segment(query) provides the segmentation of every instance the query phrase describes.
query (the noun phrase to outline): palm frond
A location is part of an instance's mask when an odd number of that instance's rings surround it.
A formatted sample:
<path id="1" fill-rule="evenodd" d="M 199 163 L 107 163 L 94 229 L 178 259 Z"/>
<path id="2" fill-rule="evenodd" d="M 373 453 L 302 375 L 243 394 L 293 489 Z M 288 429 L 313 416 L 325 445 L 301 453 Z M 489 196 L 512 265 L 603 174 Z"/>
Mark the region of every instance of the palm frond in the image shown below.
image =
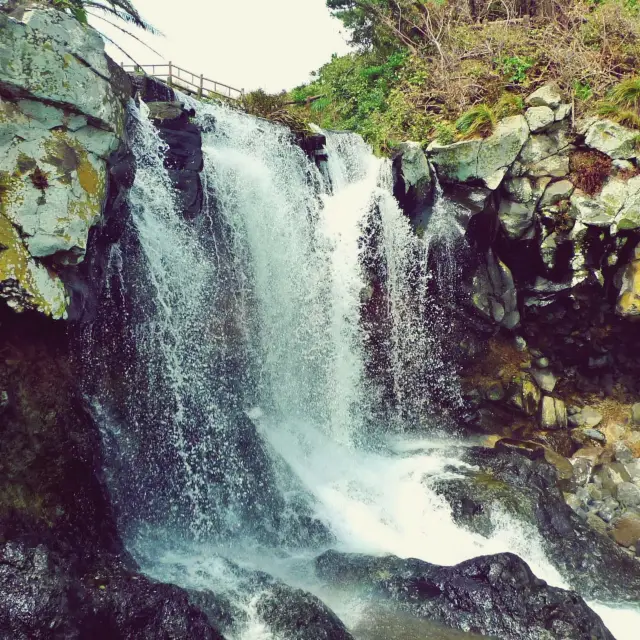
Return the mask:
<path id="1" fill-rule="evenodd" d="M 83 7 L 93 9 L 118 18 L 118 19 L 136 26 L 155 35 L 163 35 L 152 25 L 145 21 L 133 6 L 126 0 L 82 0 Z"/>
<path id="2" fill-rule="evenodd" d="M 91 12 L 88 12 L 88 15 L 103 21 L 136 40 L 144 46 L 155 54 L 162 58 L 163 56 L 140 38 L 134 34 L 113 22 L 103 17 Z"/>

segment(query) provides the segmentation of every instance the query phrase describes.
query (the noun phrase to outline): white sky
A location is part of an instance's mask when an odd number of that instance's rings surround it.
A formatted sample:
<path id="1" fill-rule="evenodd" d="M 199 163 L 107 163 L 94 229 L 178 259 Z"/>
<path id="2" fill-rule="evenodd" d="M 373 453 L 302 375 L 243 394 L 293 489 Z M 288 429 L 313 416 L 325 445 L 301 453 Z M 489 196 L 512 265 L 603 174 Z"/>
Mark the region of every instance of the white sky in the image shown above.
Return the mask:
<path id="1" fill-rule="evenodd" d="M 324 0 L 134 0 L 134 4 L 144 18 L 163 33 L 165 37 L 151 36 L 133 27 L 124 26 L 150 45 L 163 56 L 157 56 L 133 39 L 101 21 L 91 18 L 92 24 L 118 43 L 141 65 L 170 61 L 194 73 L 246 90 L 261 88 L 273 92 L 288 89 L 309 80 L 309 73 L 328 61 L 333 53 L 343 54 L 349 50 L 341 22 L 331 17 Z M 119 63 L 125 62 L 125 55 L 109 44 L 108 52 Z"/>

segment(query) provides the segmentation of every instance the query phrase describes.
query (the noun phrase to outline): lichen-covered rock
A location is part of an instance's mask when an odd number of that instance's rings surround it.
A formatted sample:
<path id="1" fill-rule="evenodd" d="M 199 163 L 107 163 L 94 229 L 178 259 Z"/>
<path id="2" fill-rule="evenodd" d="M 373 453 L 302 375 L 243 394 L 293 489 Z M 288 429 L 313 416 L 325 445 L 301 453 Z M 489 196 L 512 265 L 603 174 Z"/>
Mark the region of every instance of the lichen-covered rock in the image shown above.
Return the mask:
<path id="1" fill-rule="evenodd" d="M 572 182 L 568 180 L 558 180 L 560 181 L 553 182 L 547 186 L 540 201 L 540 207 L 546 207 L 556 205 L 557 203 L 570 197 L 574 190 L 574 186 Z"/>
<path id="2" fill-rule="evenodd" d="M 622 275 L 622 282 L 616 306 L 616 312 L 623 317 L 637 318 L 640 314 L 640 245 L 633 252 L 631 261 L 624 269 Z"/>
<path id="3" fill-rule="evenodd" d="M 26 11 L 21 22 L 0 13 L 0 84 L 5 94 L 64 105 L 99 122 L 102 128 L 121 134 L 124 124 L 124 113 L 121 96 L 116 94 L 110 81 L 110 67 L 104 52 L 104 42 L 94 29 L 82 25 L 72 17 L 63 12 L 54 10 L 35 9 Z"/>
<path id="4" fill-rule="evenodd" d="M 118 69 L 104 54 L 104 44 L 98 33 L 59 10 L 37 8 L 25 10 L 21 21 L 0 13 L 0 87 L 7 98 L 0 101 L 0 297 L 16 310 L 33 309 L 56 318 L 66 317 L 70 299 L 58 274 L 60 268 L 76 265 L 84 259 L 90 230 L 101 218 L 107 190 L 107 159 L 120 145 L 124 123 L 127 89 Z"/>
<path id="5" fill-rule="evenodd" d="M 525 117 L 532 133 L 539 132 L 543 130 L 555 121 L 555 115 L 552 109 L 546 106 L 530 107 L 525 113 Z"/>
<path id="6" fill-rule="evenodd" d="M 523 204 L 503 199 L 500 203 L 498 214 L 501 224 L 508 237 L 512 239 L 519 239 L 529 235 L 528 232 L 532 232 L 535 219 L 535 203 L 531 203 Z"/>
<path id="7" fill-rule="evenodd" d="M 543 429 L 559 429 L 566 428 L 567 424 L 567 415 L 565 403 L 562 400 L 548 396 L 544 396 L 542 400 L 540 421 Z"/>
<path id="8" fill-rule="evenodd" d="M 499 186 L 508 170 L 519 154 L 529 135 L 529 128 L 524 116 L 512 116 L 501 121 L 492 135 L 485 139 L 466 140 L 449 145 L 442 145 L 436 142 L 428 146 L 428 154 L 436 169 L 441 180 L 448 182 L 467 182 L 473 180 L 482 180 L 487 188 L 494 190 Z"/>
<path id="9" fill-rule="evenodd" d="M 637 133 L 618 124 L 610 120 L 603 119 L 588 122 L 586 126 L 585 144 L 590 147 L 596 149 L 614 159 L 629 159 L 638 157 L 637 140 Z"/>
<path id="10" fill-rule="evenodd" d="M 545 160 L 553 156 L 561 154 L 565 156 L 570 149 L 573 139 L 566 125 L 560 123 L 544 133 L 531 135 L 526 142 L 519 156 L 517 166 L 520 165 L 520 171 L 525 172 L 527 167 Z"/>
<path id="11" fill-rule="evenodd" d="M 558 87 L 552 83 L 541 87 L 526 98 L 525 103 L 532 107 L 539 107 L 543 106 L 555 109 L 559 107 L 562 101 L 562 95 Z"/>
<path id="12" fill-rule="evenodd" d="M 628 193 L 628 184 L 623 180 L 611 178 L 606 183 L 600 193 L 594 196 L 590 196 L 579 190 L 575 191 L 571 197 L 572 214 L 578 221 L 588 226 L 607 227 L 611 226 L 622 209 L 627 199 Z"/>

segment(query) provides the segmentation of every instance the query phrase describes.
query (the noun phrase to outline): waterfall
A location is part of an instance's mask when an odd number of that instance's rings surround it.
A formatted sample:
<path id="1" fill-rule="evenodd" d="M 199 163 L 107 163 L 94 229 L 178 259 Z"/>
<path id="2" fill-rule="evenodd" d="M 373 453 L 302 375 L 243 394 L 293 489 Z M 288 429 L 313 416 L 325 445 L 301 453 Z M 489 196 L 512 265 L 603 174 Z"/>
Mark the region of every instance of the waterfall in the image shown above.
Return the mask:
<path id="1" fill-rule="evenodd" d="M 490 538 L 457 527 L 449 508 L 426 479 L 450 476 L 451 442 L 423 438 L 426 431 L 432 435 L 459 401 L 453 358 L 443 337 L 449 333 L 448 306 L 455 304 L 460 236 L 451 207 L 438 189 L 429 220 L 416 235 L 392 195 L 390 162 L 374 156 L 358 135 L 326 132 L 327 165 L 322 171 L 297 147 L 288 129 L 217 104 L 195 104 L 203 134 L 205 211 L 200 221 L 182 221 L 164 159 L 164 145 L 144 110 L 132 107 L 132 133 L 138 173 L 130 197 L 132 225 L 110 259 L 110 278 L 91 344 L 94 370 L 89 390 L 107 442 L 111 488 L 130 549 L 148 575 L 189 588 L 213 590 L 244 612 L 244 623 L 229 633 L 234 640 L 275 638 L 256 615 L 255 595 L 234 565 L 264 571 L 321 596 L 349 626 L 356 626 L 363 612 L 363 601 L 331 592 L 313 576 L 311 558 L 328 545 L 347 550 L 413 556 L 441 564 L 455 563 L 476 555 L 510 550 L 524 558 L 539 576 L 561 587 L 566 582 L 545 556 L 539 535 L 504 513 Z M 608 623 L 611 610 L 598 610 Z"/>

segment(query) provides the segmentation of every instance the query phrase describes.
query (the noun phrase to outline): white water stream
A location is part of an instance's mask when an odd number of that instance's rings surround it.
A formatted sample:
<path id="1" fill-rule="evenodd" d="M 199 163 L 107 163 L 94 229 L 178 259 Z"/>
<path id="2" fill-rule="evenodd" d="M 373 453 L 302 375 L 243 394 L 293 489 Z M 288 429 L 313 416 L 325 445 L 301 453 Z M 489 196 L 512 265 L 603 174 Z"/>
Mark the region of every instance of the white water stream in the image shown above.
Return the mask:
<path id="1" fill-rule="evenodd" d="M 453 443 L 417 441 L 399 437 L 397 427 L 406 415 L 433 415 L 428 391 L 435 386 L 455 401 L 457 383 L 440 338 L 448 330 L 427 291 L 431 275 L 426 267 L 432 241 L 445 234 L 453 247 L 457 233 L 441 198 L 422 239 L 416 237 L 391 194 L 390 163 L 375 157 L 359 137 L 349 134 L 328 134 L 330 188 L 283 128 L 217 105 L 196 105 L 202 122 L 215 123 L 204 136 L 206 190 L 215 203 L 210 223 L 222 230 L 237 288 L 233 293 L 236 333 L 243 336 L 254 372 L 252 388 L 245 391 L 253 406 L 246 406 L 263 440 L 305 491 L 315 516 L 331 531 L 340 550 L 416 557 L 439 564 L 453 564 L 480 554 L 513 551 L 526 560 L 538 576 L 562 588 L 567 583 L 546 558 L 538 534 L 503 513 L 490 539 L 468 532 L 454 524 L 448 505 L 430 489 L 429 479 L 446 476 Z M 201 499 L 208 488 L 200 466 L 207 463 L 208 441 L 225 437 L 223 409 L 201 366 L 221 346 L 208 327 L 209 314 L 223 313 L 212 302 L 218 282 L 217 257 L 207 253 L 191 227 L 178 218 L 162 159 L 162 147 L 150 123 L 142 118 L 136 143 L 139 168 L 134 191 L 134 219 L 147 260 L 157 303 L 150 349 L 159 349 L 177 407 L 171 445 L 185 465 L 185 488 L 192 505 L 192 529 L 200 534 L 198 543 L 177 543 L 168 532 L 148 530 L 131 544 L 148 574 L 192 588 L 207 588 L 235 599 L 249 617 L 236 640 L 265 640 L 274 637 L 256 615 L 253 601 L 244 599 L 237 579 L 222 558 L 265 571 L 318 594 L 353 629 L 366 613 L 360 600 L 328 591 L 312 576 L 311 561 L 319 549 L 274 549 L 241 535 L 224 545 L 215 540 L 207 523 L 209 503 Z M 389 437 L 375 449 L 364 447 L 379 391 L 367 378 L 361 312 L 363 294 L 369 285 L 362 267 L 363 253 L 372 250 L 367 235 L 373 227 L 387 275 L 390 364 L 397 411 Z M 640 612 L 593 605 L 618 640 L 636 640 Z M 184 405 L 202 401 L 210 418 L 195 441 L 183 435 L 189 418 Z M 455 263 L 444 265 L 441 277 L 456 281 Z M 426 426 L 439 427 L 432 416 Z"/>

